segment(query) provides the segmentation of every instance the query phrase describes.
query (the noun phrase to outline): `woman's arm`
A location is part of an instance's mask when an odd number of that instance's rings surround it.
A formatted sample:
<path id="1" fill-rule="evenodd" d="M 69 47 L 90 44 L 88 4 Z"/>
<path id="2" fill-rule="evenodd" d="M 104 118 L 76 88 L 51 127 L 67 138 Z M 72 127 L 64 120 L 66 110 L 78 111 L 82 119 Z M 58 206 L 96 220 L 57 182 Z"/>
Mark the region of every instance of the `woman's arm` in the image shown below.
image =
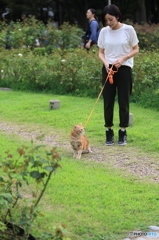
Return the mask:
<path id="1" fill-rule="evenodd" d="M 89 40 L 86 45 L 86 48 L 90 48 L 92 42 L 95 43 L 97 42 L 97 38 L 98 24 L 94 19 L 90 24 L 90 26 L 89 26 L 91 34 L 90 35 Z"/>
<path id="2" fill-rule="evenodd" d="M 104 49 L 99 48 L 99 58 L 103 63 L 104 64 L 107 71 L 108 71 L 109 67 L 109 64 L 106 62 L 104 53 Z"/>
<path id="3" fill-rule="evenodd" d="M 139 45 L 138 44 L 136 45 L 133 47 L 132 46 L 132 51 L 126 55 L 120 58 L 115 62 L 114 63 L 113 65 L 115 65 L 115 67 L 119 68 L 122 64 L 123 62 L 130 58 L 131 58 L 136 55 L 139 51 Z"/>
<path id="4" fill-rule="evenodd" d="M 90 40 L 94 41 L 92 42 L 97 42 L 97 32 L 99 27 L 97 22 L 98 21 L 94 20 L 90 23 L 90 30 L 91 34 L 90 35 Z"/>

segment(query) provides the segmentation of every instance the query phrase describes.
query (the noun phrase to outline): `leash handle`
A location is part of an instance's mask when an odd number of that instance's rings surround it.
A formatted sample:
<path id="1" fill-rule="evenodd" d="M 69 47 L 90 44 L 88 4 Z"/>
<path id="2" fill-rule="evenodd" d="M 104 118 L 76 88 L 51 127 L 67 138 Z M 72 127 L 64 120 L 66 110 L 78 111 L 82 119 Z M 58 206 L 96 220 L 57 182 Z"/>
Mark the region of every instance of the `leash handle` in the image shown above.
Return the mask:
<path id="1" fill-rule="evenodd" d="M 113 84 L 113 78 L 114 72 L 115 74 L 118 70 L 117 68 L 117 71 L 113 71 L 112 68 L 113 70 L 113 64 L 112 66 L 108 71 L 108 76 L 110 84 Z"/>

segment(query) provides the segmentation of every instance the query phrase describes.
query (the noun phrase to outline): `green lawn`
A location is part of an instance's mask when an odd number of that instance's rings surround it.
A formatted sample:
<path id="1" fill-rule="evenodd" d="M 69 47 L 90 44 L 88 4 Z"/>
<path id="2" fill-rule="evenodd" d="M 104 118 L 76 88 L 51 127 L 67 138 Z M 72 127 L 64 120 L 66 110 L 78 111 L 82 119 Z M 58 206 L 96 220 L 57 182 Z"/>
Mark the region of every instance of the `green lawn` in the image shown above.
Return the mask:
<path id="1" fill-rule="evenodd" d="M 131 176 L 129 173 L 125 178 L 120 170 L 114 169 L 109 165 L 105 158 L 105 163 L 99 163 L 92 161 L 88 161 L 85 156 L 80 160 L 73 159 L 67 150 L 59 147 L 59 151 L 62 157 L 61 164 L 63 169 L 58 169 L 56 174 L 52 179 L 47 190 L 45 197 L 41 203 L 41 210 L 45 215 L 45 217 L 40 217 L 33 229 L 34 235 L 44 231 L 52 232 L 55 225 L 61 223 L 67 225 L 67 229 L 73 234 L 71 239 L 88 240 L 97 240 L 101 239 L 108 240 L 119 240 L 128 236 L 129 231 L 145 229 L 149 225 L 159 225 L 158 217 L 159 199 L 158 195 L 159 189 L 158 184 L 144 181 L 138 181 L 137 177 Z M 68 142 L 71 129 L 74 124 L 85 123 L 95 103 L 95 99 L 66 96 L 58 96 L 47 94 L 16 92 L 6 92 L 0 91 L 0 122 L 6 122 L 24 126 L 29 132 L 33 129 L 39 129 L 39 133 L 44 133 L 49 135 L 51 131 L 55 132 L 60 137 L 61 141 Z M 146 109 L 131 103 L 131 111 L 134 117 L 134 125 L 128 128 L 128 145 L 123 148 L 129 148 L 134 151 L 138 149 L 145 154 L 153 154 L 158 160 L 159 140 L 159 125 L 158 123 L 159 113 L 154 110 Z M 98 147 L 103 146 L 105 139 L 105 134 L 103 116 L 103 104 L 102 99 L 100 99 L 86 128 L 86 133 L 93 147 Z M 5 135 L 4 131 L 0 131 L 0 138 L 1 156 L 5 150 L 10 149 L 14 152 L 17 147 L 23 143 L 28 144 L 26 139 L 22 140 L 14 134 Z M 61 107 L 57 110 L 49 110 L 49 102 L 52 99 L 57 99 L 61 101 Z M 117 140 L 118 122 L 118 107 L 116 103 L 114 122 L 115 140 Z"/>

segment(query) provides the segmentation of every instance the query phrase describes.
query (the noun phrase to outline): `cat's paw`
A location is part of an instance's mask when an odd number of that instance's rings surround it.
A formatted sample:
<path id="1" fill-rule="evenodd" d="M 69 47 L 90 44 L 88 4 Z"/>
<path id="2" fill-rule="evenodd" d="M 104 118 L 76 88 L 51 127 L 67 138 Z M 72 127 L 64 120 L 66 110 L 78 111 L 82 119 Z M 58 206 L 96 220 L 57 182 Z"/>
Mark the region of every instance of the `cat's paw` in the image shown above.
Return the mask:
<path id="1" fill-rule="evenodd" d="M 88 152 L 91 153 L 92 153 L 92 151 L 89 147 Z"/>

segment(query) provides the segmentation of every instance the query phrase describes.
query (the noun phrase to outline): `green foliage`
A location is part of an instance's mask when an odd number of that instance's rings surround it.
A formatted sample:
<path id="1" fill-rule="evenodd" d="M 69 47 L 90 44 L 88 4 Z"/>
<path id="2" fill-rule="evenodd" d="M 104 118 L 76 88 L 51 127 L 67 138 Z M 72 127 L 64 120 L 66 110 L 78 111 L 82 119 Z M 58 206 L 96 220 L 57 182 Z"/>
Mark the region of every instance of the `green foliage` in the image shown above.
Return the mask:
<path id="1" fill-rule="evenodd" d="M 145 107 L 152 107 L 158 110 L 159 108 L 158 104 L 159 90 L 159 57 L 158 50 L 154 51 L 141 51 L 135 58 L 135 65 L 133 71 L 134 83 L 132 101 L 140 104 Z"/>
<path id="2" fill-rule="evenodd" d="M 143 50 L 143 49 L 148 50 L 155 50 L 159 48 L 159 33 L 158 28 L 159 30 L 159 24 L 154 24 L 148 25 L 150 24 L 138 25 L 136 23 L 135 28 L 135 29 L 138 35 L 140 48 Z"/>
<path id="3" fill-rule="evenodd" d="M 43 145 L 39 145 L 35 146 L 33 145 L 30 147 L 23 146 L 17 149 L 17 153 L 11 153 L 11 150 L 5 152 L 5 158 L 2 154 L 0 157 L 0 166 L 3 173 L 0 178 L 0 221 L 3 223 L 9 223 L 22 227 L 25 231 L 26 238 L 30 231 L 33 221 L 39 216 L 43 216 L 42 211 L 40 213 L 37 207 L 44 194 L 52 175 L 60 165 L 59 166 L 60 157 L 55 148 L 54 148 L 49 151 Z M 61 240 L 64 235 L 62 229 L 60 234 L 55 235 L 59 236 Z M 5 236 L 5 232 L 2 224 L 1 224 L 0 230 Z M 13 233 L 16 235 L 13 228 Z"/>
<path id="4" fill-rule="evenodd" d="M 78 46 L 81 46 L 81 37 L 82 37 L 84 33 L 82 29 L 79 28 L 75 25 L 71 26 L 69 23 L 65 22 L 61 27 L 60 36 L 61 37 L 60 46 L 61 46 L 63 50 L 64 49 L 74 48 Z"/>
<path id="5" fill-rule="evenodd" d="M 4 46 L 6 45 L 10 47 L 11 48 L 18 48 L 24 46 L 34 46 L 35 44 L 35 40 L 36 38 L 40 38 L 43 33 L 45 30 L 46 29 L 43 23 L 39 21 L 32 17 L 33 18 L 26 19 L 25 18 L 23 22 L 16 21 L 18 22 L 12 22 L 8 25 L 7 26 L 4 22 L 3 25 L 1 26 L 3 26 L 2 30 L 0 34 L 0 46 Z"/>
<path id="6" fill-rule="evenodd" d="M 28 49 L 24 49 L 20 51 L 15 49 L 11 51 L 2 51 L 3 59 L 0 60 L 0 82 L 1 86 L 9 87 L 15 89 L 25 90 L 44 91 L 50 91 L 56 94 L 69 94 L 81 96 L 96 96 L 100 90 L 101 84 L 101 62 L 99 61 L 97 53 L 98 49 L 96 48 L 92 49 L 89 53 L 83 49 L 78 49 L 72 50 L 74 49 L 64 50 L 58 49 L 53 53 L 49 55 L 44 55 L 43 57 L 39 57 L 38 53 L 34 54 L 35 53 Z"/>
<path id="7" fill-rule="evenodd" d="M 2 49 L 1 53 L 0 68 L 0 83 L 1 87 L 7 87 L 19 90 L 27 90 L 51 92 L 55 94 L 66 94 L 80 96 L 84 96 L 97 97 L 101 89 L 101 70 L 102 64 L 98 57 L 98 49 L 94 47 L 88 52 L 81 48 L 64 50 L 60 49 L 53 50 L 55 51 L 47 55 L 43 48 L 37 48 L 35 52 L 28 49 L 19 49 L 21 50 L 14 49 L 10 51 Z M 146 107 L 152 107 L 158 109 L 159 81 L 159 57 L 158 50 L 154 51 L 143 51 L 141 50 L 139 54 L 135 56 L 134 60 L 135 64 L 133 70 L 133 94 L 130 100 L 136 103 L 139 103 Z"/>
<path id="8" fill-rule="evenodd" d="M 60 30 L 57 29 L 53 23 L 53 22 L 49 21 L 46 25 L 41 21 L 39 21 L 33 17 L 30 18 L 25 18 L 22 22 L 18 21 L 16 22 L 12 22 L 8 25 L 4 22 L 0 22 L 0 47 L 17 48 L 25 47 L 26 48 L 31 47 L 29 48 L 34 49 L 36 46 L 36 39 L 38 39 L 40 46 L 45 48 L 45 53 L 50 53 L 55 49 L 60 47 L 64 49 L 73 48 L 80 46 L 82 41 L 81 37 L 84 33 L 82 29 L 75 25 L 69 25 L 68 23 L 64 23 L 61 27 Z"/>
<path id="9" fill-rule="evenodd" d="M 159 33 L 158 28 L 159 30 L 159 24 L 150 24 L 146 23 L 142 24 L 133 24 L 131 21 L 127 20 L 126 19 L 126 23 L 133 25 L 136 31 L 139 41 L 139 43 L 140 49 L 145 50 L 155 50 L 159 48 Z"/>
<path id="10" fill-rule="evenodd" d="M 98 48 L 93 46 L 89 52 L 81 48 L 81 42 L 82 30 L 75 25 L 69 25 L 66 21 L 58 31 L 51 21 L 45 25 L 34 18 L 30 18 L 20 22 L 12 23 L 8 26 L 3 22 L 1 22 L 0 45 L 3 46 L 11 42 L 14 47 L 9 51 L 1 48 L 0 71 L 0 83 L 1 87 L 7 87 L 19 90 L 27 90 L 51 92 L 55 94 L 65 94 L 81 96 L 97 97 L 101 89 L 101 70 L 102 64 L 98 57 Z M 139 39 L 140 53 L 135 56 L 135 64 L 133 70 L 133 77 L 134 81 L 133 86 L 133 94 L 131 98 L 131 101 L 141 104 L 146 107 L 152 107 L 158 109 L 159 81 L 159 61 L 158 46 L 159 40 L 158 25 L 150 25 L 146 24 L 142 25 L 135 24 L 134 27 L 136 29 Z M 39 47 L 35 47 L 35 39 L 39 39 L 41 46 Z M 127 21 L 128 25 L 133 23 Z M 22 48 L 22 46 L 26 46 L 26 48 Z"/>

